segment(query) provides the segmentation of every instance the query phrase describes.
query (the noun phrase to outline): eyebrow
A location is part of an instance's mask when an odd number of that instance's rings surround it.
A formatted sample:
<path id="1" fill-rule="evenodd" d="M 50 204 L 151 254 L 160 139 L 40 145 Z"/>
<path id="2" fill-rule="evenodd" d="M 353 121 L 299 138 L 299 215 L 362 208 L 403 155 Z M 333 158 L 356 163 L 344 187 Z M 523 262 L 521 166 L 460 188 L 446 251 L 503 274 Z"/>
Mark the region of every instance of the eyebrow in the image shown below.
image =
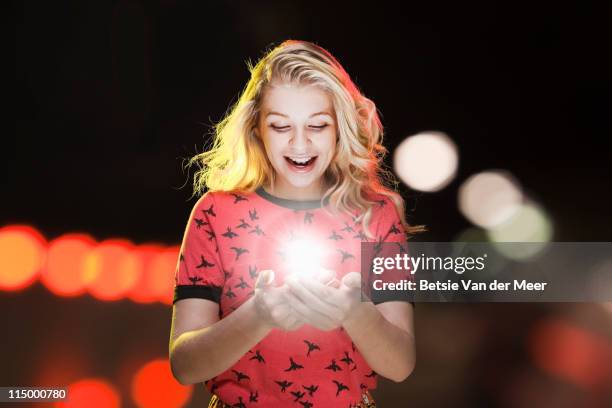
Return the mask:
<path id="1" fill-rule="evenodd" d="M 285 114 L 278 112 L 274 111 L 270 111 L 264 116 L 267 117 L 270 115 L 277 115 L 287 118 L 289 117 Z M 320 115 L 327 115 L 331 117 L 333 116 L 327 111 L 319 111 L 321 112 L 317 112 L 310 115 L 309 118 Z"/>

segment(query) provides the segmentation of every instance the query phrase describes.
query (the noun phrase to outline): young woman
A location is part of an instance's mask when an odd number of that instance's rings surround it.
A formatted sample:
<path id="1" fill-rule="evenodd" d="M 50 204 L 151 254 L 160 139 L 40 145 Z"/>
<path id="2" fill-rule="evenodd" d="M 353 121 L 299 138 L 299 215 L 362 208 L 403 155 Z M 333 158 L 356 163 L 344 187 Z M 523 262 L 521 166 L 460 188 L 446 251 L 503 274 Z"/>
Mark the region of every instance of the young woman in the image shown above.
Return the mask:
<path id="1" fill-rule="evenodd" d="M 201 166 L 194 181 L 194 191 L 208 190 L 194 206 L 185 231 L 175 279 L 175 295 L 169 350 L 172 372 L 181 384 L 205 383 L 213 396 L 209 407 L 375 407 L 369 390 L 376 387 L 377 374 L 401 383 L 413 370 L 415 363 L 413 305 L 405 301 L 389 300 L 361 301 L 360 242 L 405 242 L 409 234 L 423 229 L 406 224 L 402 197 L 384 184 L 393 176 L 382 168 L 382 127 L 373 102 L 362 95 L 338 61 L 326 50 L 310 42 L 288 40 L 268 52 L 254 67 L 249 65 L 252 77 L 231 112 L 217 125 L 213 148 L 191 159 Z M 291 245 L 300 242 L 309 244 L 304 248 Z"/>

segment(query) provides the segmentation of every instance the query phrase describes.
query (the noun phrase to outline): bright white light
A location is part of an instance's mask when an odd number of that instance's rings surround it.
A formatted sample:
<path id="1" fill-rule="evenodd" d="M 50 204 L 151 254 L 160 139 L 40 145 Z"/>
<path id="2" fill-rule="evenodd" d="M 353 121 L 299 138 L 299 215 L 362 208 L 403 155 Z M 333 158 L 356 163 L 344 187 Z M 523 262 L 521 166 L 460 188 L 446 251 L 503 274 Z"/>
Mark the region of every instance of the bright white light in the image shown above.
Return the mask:
<path id="1" fill-rule="evenodd" d="M 517 246 L 497 245 L 496 249 L 506 257 L 518 260 L 531 258 L 539 253 L 547 247 L 552 238 L 553 232 L 552 222 L 542 208 L 534 203 L 525 203 L 516 214 L 507 221 L 494 228 L 487 231 L 487 234 L 493 243 L 514 242 L 523 242 L 534 243 L 528 246 Z"/>
<path id="2" fill-rule="evenodd" d="M 510 219 L 522 208 L 523 196 L 519 183 L 508 172 L 498 171 L 489 171 L 476 174 L 467 179 L 461 186 L 458 193 L 459 208 L 463 215 L 473 223 L 481 227 L 490 229 L 502 224 Z"/>
<path id="3" fill-rule="evenodd" d="M 458 165 L 458 154 L 456 146 L 446 134 L 439 132 L 423 132 L 405 139 L 394 151 L 393 162 L 395 172 L 402 181 L 415 190 L 434 192 L 440 190 L 450 183 L 456 173 Z"/>
<path id="4" fill-rule="evenodd" d="M 297 238 L 288 242 L 285 246 L 283 251 L 285 255 L 285 259 L 288 269 L 288 273 L 292 274 L 309 275 L 313 275 L 321 270 L 326 252 L 323 246 L 311 239 L 303 238 Z"/>

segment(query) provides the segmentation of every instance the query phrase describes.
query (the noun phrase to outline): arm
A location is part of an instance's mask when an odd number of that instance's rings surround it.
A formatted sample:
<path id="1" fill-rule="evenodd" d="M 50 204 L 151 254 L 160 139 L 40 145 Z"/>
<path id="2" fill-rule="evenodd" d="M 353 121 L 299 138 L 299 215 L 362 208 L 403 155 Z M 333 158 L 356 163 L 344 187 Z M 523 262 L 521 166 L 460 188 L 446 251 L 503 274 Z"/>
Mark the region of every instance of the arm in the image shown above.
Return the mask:
<path id="1" fill-rule="evenodd" d="M 232 366 L 254 346 L 258 343 L 274 328 L 290 331 L 295 330 L 303 325 L 303 321 L 295 316 L 286 296 L 287 287 L 275 287 L 274 271 L 269 270 L 261 271 L 255 284 L 255 294 L 228 316 L 220 320 L 218 319 L 219 306 L 216 302 L 204 299 L 183 299 L 175 302 L 169 348 L 170 362 L 173 375 L 182 384 L 191 384 L 205 381 L 227 370 Z"/>
<path id="2" fill-rule="evenodd" d="M 416 360 L 414 331 L 413 326 L 413 312 L 412 307 L 408 302 L 392 301 L 375 305 L 370 302 L 363 302 L 357 307 L 361 309 L 343 323 L 343 327 L 372 369 L 379 374 L 396 382 L 401 382 L 407 378 L 414 369 Z"/>
<path id="3" fill-rule="evenodd" d="M 272 328 L 257 315 L 253 302 L 255 298 L 251 298 L 243 304 L 234 312 L 222 320 L 218 319 L 219 305 L 213 301 L 202 299 L 184 299 L 177 302 L 174 307 L 169 351 L 172 373 L 180 383 L 186 385 L 205 381 L 227 370 L 241 358 L 251 348 L 265 337 Z"/>

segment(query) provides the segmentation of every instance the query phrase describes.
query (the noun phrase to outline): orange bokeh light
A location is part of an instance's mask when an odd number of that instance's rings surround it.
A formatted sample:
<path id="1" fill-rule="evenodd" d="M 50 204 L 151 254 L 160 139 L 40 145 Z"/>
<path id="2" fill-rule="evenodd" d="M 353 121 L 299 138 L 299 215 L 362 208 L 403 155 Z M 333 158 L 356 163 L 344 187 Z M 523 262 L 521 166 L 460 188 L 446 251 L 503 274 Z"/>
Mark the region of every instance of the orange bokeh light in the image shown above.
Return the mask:
<path id="1" fill-rule="evenodd" d="M 136 373 L 132 382 L 131 391 L 132 397 L 137 406 L 141 408 L 168 408 L 181 407 L 187 403 L 191 397 L 193 390 L 193 386 L 184 386 L 177 382 L 172 375 L 168 359 L 157 359 L 147 363 Z"/>
<path id="2" fill-rule="evenodd" d="M 139 257 L 134 254 L 132 244 L 126 240 L 113 239 L 102 242 L 86 255 L 84 272 L 85 286 L 92 295 L 98 299 L 108 301 L 121 299 L 125 294 L 131 290 L 136 283 L 141 272 L 142 264 Z"/>
<path id="3" fill-rule="evenodd" d="M 140 260 L 142 267 L 138 280 L 132 288 L 126 295 L 131 300 L 138 303 L 151 303 L 157 301 L 159 297 L 155 290 L 154 286 L 151 282 L 152 273 L 151 272 L 154 261 L 158 254 L 164 250 L 163 246 L 156 244 L 144 244 L 135 248 L 134 253 Z"/>
<path id="4" fill-rule="evenodd" d="M 90 236 L 83 234 L 66 234 L 54 240 L 49 244 L 46 267 L 41 272 L 40 280 L 51 292 L 59 296 L 75 296 L 80 295 L 85 292 L 85 261 L 89 253 L 94 248 L 95 242 Z"/>
<path id="5" fill-rule="evenodd" d="M 36 279 L 40 270 L 44 263 L 46 254 L 46 241 L 38 231 L 31 227 L 22 225 L 6 226 L 0 230 L 0 290 L 20 290 L 32 284 Z"/>
<path id="6" fill-rule="evenodd" d="M 153 292 L 159 301 L 165 304 L 172 305 L 175 271 L 179 260 L 180 246 L 174 246 L 164 250 L 154 257 L 149 274 L 149 284 Z"/>
<path id="7" fill-rule="evenodd" d="M 530 349 L 536 365 L 545 372 L 581 387 L 588 389 L 608 382 L 612 376 L 612 347 L 609 341 L 593 333 L 560 320 L 551 319 L 540 324 L 533 331 L 530 338 Z"/>
<path id="8" fill-rule="evenodd" d="M 103 380 L 94 378 L 91 378 L 78 381 L 68 386 L 67 395 L 68 397 L 66 401 L 56 402 L 54 407 L 61 408 L 79 408 L 83 407 L 94 408 L 116 408 L 120 407 L 120 398 L 119 394 L 111 384 Z"/>

